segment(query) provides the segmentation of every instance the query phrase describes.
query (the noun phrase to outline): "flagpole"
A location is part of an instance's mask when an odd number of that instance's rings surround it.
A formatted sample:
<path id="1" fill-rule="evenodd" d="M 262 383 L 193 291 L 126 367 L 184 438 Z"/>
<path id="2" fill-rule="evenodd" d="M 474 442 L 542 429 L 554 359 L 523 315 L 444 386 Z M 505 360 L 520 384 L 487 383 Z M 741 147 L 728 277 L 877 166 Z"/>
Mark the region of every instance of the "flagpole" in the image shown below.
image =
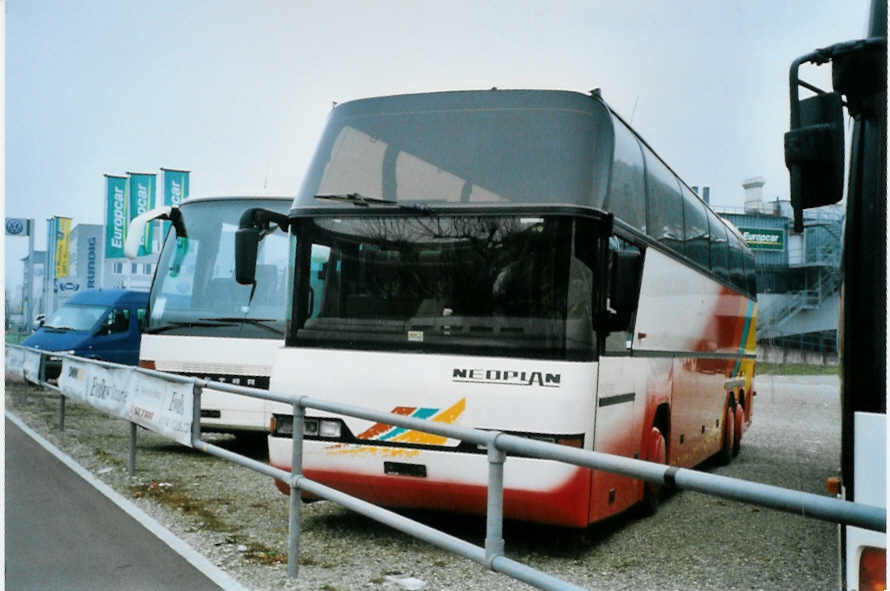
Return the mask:
<path id="1" fill-rule="evenodd" d="M 26 332 L 30 332 L 33 320 L 33 294 L 34 272 L 34 241 L 35 219 L 28 219 L 27 225 L 28 229 L 28 261 L 25 269 L 26 273 L 25 282 L 27 289 L 26 293 L 27 299 L 24 307 L 25 311 Z"/>

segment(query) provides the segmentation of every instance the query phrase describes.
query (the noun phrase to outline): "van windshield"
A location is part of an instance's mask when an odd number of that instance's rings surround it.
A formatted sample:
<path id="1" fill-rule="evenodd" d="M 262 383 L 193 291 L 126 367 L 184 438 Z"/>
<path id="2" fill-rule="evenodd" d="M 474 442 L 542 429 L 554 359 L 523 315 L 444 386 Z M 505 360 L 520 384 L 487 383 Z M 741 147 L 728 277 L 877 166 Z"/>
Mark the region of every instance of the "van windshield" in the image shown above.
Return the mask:
<path id="1" fill-rule="evenodd" d="M 147 332 L 186 335 L 253 338 L 283 338 L 288 266 L 288 239 L 286 234 L 277 229 L 261 241 L 258 252 L 255 288 L 237 284 L 234 278 L 234 238 L 240 217 L 247 208 L 264 208 L 285 213 L 291 203 L 285 200 L 221 199 L 183 203 L 180 207 L 186 236 L 179 236 L 172 228 L 168 233 L 159 259 L 158 270 L 150 293 L 150 312 Z"/>
<path id="2" fill-rule="evenodd" d="M 295 259 L 298 263 L 297 294 L 288 345 L 360 349 L 466 353 L 560 359 L 591 359 L 594 349 L 592 319 L 594 254 L 591 221 L 564 216 L 470 216 L 445 217 L 319 217 L 301 220 L 291 229 L 295 234 Z M 586 244 L 586 250 L 575 249 L 575 244 Z"/>
<path id="3" fill-rule="evenodd" d="M 66 304 L 57 310 L 48 321 L 44 323 L 43 327 L 45 328 L 81 331 L 86 331 L 91 329 L 108 309 L 108 306 L 102 305 L 70 304 Z"/>

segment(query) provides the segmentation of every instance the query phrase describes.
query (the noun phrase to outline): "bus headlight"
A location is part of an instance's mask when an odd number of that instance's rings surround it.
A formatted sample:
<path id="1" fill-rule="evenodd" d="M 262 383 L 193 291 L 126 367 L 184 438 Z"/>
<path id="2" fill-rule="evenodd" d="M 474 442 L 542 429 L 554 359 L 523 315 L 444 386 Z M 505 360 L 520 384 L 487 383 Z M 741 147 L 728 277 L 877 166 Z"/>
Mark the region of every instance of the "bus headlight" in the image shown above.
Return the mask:
<path id="1" fill-rule="evenodd" d="M 319 437 L 329 439 L 340 439 L 343 433 L 343 425 L 341 421 L 337 419 L 330 419 L 308 418 L 304 418 L 304 437 Z M 292 415 L 282 414 L 274 414 L 270 421 L 270 430 L 273 436 L 288 437 L 293 437 L 293 419 Z"/>
<path id="2" fill-rule="evenodd" d="M 319 433 L 321 437 L 339 439 L 342 432 L 340 420 L 321 420 L 320 423 Z"/>

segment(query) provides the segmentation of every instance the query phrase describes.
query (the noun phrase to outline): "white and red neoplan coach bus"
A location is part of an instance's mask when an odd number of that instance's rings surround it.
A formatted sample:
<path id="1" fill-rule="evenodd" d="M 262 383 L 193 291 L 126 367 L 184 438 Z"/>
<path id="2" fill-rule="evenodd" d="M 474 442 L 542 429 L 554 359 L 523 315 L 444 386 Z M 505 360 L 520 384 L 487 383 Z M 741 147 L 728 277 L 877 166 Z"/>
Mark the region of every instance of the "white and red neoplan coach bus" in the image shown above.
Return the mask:
<path id="1" fill-rule="evenodd" d="M 693 466 L 716 454 L 730 460 L 752 415 L 756 311 L 753 256 L 733 227 L 714 214 L 599 96 L 560 91 L 490 90 L 393 96 L 348 102 L 335 107 L 288 219 L 293 277 L 284 348 L 277 350 L 270 380 L 274 391 L 300 393 L 435 421 L 509 433 L 552 442 L 680 466 Z M 484 513 L 488 465 L 485 451 L 458 441 L 363 420 L 315 413 L 305 418 L 304 475 L 380 505 Z M 579 528 L 642 502 L 651 507 L 657 496 L 642 481 L 540 459 L 510 456 L 505 467 L 505 516 Z M 269 441 L 270 463 L 286 469 L 291 465 L 290 409 L 280 406 Z"/>

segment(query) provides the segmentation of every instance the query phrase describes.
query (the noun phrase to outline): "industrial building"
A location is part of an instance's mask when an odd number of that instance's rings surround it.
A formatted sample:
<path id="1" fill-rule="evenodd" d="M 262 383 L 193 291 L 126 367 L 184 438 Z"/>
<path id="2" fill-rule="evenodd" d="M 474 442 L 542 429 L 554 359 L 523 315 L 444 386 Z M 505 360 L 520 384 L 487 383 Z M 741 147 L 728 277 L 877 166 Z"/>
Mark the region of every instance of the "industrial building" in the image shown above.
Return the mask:
<path id="1" fill-rule="evenodd" d="M 790 202 L 781 200 L 765 201 L 763 195 L 764 179 L 759 176 L 744 180 L 745 208 L 711 207 L 738 228 L 755 254 L 758 287 L 758 339 L 760 348 L 783 351 L 782 360 L 788 360 L 788 352 L 797 352 L 809 359 L 820 356 L 823 361 L 836 361 L 840 299 L 841 274 L 840 270 L 844 216 L 844 207 L 837 205 L 804 211 L 804 231 L 801 235 L 792 233 L 793 214 Z"/>

